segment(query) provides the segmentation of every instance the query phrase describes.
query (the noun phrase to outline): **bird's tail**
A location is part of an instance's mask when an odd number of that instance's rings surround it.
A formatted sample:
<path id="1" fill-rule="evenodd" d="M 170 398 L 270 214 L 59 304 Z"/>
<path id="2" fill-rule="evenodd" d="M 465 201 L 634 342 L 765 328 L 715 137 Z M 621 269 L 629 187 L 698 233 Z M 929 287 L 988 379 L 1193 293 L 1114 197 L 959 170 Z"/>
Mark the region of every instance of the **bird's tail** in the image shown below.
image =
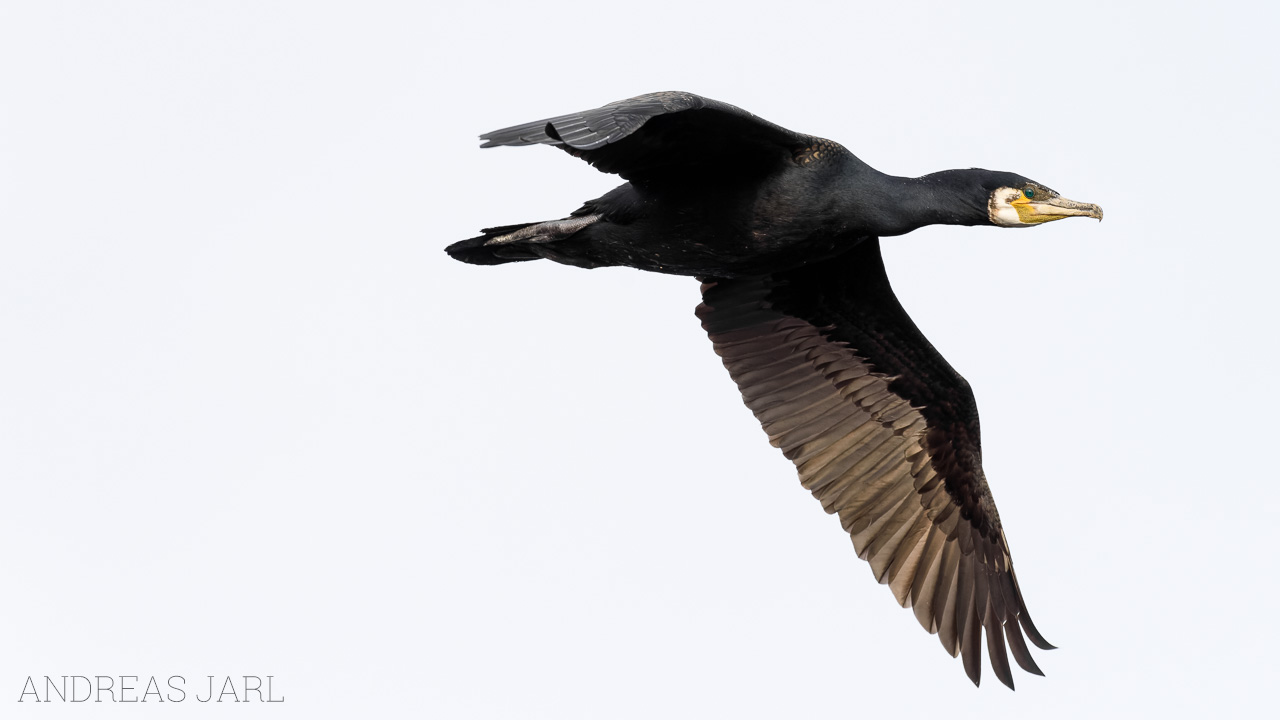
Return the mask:
<path id="1" fill-rule="evenodd" d="M 545 245 L 568 237 L 599 220 L 600 214 L 572 216 L 561 220 L 520 224 L 483 229 L 483 235 L 454 243 L 446 248 L 446 252 L 456 260 L 479 265 L 492 265 L 546 258 L 558 259 Z"/>
<path id="2" fill-rule="evenodd" d="M 492 242 L 510 234 L 537 225 L 538 223 L 520 224 L 482 229 L 482 235 L 453 243 L 446 248 L 446 252 L 455 259 L 464 262 L 481 265 L 493 265 L 521 261 L 538 259 L 538 256 L 509 243 L 496 243 Z"/>

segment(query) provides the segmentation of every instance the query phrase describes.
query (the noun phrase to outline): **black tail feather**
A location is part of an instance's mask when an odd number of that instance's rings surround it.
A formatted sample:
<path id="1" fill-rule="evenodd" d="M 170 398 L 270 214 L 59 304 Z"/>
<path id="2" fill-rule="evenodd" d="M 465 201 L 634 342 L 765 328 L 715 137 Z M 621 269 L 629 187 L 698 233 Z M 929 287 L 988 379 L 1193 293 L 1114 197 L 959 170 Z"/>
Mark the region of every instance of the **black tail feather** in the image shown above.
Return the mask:
<path id="1" fill-rule="evenodd" d="M 446 252 L 455 259 L 467 263 L 481 265 L 492 265 L 540 259 L 540 256 L 517 244 L 491 245 L 486 246 L 485 243 L 495 238 L 539 223 L 523 223 L 519 224 L 482 229 L 483 235 L 456 242 L 445 248 Z"/>
<path id="2" fill-rule="evenodd" d="M 484 235 L 454 243 L 445 249 L 455 259 L 472 264 L 491 265 L 547 258 L 557 262 L 585 267 L 594 267 L 599 264 L 570 254 L 563 253 L 551 246 L 574 235 L 601 219 L 601 215 L 582 213 L 558 220 L 513 225 L 484 229 Z"/>

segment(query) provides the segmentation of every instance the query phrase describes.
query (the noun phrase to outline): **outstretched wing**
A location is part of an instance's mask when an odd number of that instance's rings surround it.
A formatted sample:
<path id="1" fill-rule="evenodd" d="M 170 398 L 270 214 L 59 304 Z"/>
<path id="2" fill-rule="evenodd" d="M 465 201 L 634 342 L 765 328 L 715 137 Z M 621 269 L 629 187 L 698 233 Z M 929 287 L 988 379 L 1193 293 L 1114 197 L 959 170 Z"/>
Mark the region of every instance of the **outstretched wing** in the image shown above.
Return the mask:
<path id="1" fill-rule="evenodd" d="M 797 465 L 801 481 L 830 512 L 838 514 L 860 557 L 869 561 L 878 581 L 889 585 L 900 605 L 913 607 L 917 619 L 952 655 L 961 654 L 967 675 L 977 684 L 981 675 L 980 636 L 984 628 L 991 666 L 1003 684 L 1014 687 L 1005 643 L 1022 669 L 1040 675 L 1022 634 L 1043 649 L 1051 649 L 1029 618 L 1012 566 L 1008 546 L 982 469 L 978 417 L 971 388 L 923 337 L 896 299 L 886 277 L 877 238 L 865 238 L 849 252 L 832 260 L 769 276 L 707 281 L 697 313 L 748 405 L 778 448 Z"/>
<path id="2" fill-rule="evenodd" d="M 481 135 L 483 147 L 551 144 L 562 148 L 605 172 L 618 174 L 630 181 L 658 180 L 688 173 L 721 173 L 766 172 L 791 160 L 795 151 L 809 144 L 814 139 L 777 126 L 737 107 L 688 93 L 667 91 L 638 96 L 590 110 L 519 125 Z"/>

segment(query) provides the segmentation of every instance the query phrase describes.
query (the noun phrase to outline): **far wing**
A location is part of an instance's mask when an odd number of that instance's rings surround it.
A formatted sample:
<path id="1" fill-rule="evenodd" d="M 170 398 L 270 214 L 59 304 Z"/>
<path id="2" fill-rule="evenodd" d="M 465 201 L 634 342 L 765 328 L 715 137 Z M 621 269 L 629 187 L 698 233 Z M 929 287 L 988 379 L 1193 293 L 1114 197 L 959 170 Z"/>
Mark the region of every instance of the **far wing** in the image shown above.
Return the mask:
<path id="1" fill-rule="evenodd" d="M 591 110 L 546 119 L 491 132 L 481 136 L 485 147 L 548 144 L 558 146 L 605 172 L 618 174 L 631 181 L 660 180 L 693 172 L 700 174 L 740 174 L 744 172 L 766 172 L 791 161 L 794 153 L 814 140 L 766 121 L 734 106 L 689 93 L 668 91 L 638 96 Z"/>
<path id="2" fill-rule="evenodd" d="M 1022 669 L 1040 675 L 1024 640 L 1024 634 L 1042 649 L 1051 649 L 1029 618 L 1013 569 L 1007 543 L 982 469 L 978 417 L 971 387 L 931 346 L 898 303 L 885 274 L 877 238 L 865 238 L 848 253 L 829 261 L 770 276 L 707 281 L 697 314 L 749 406 L 775 445 L 797 466 L 802 484 L 818 498 L 827 512 L 838 514 L 860 557 L 869 561 L 878 581 L 889 585 L 900 605 L 913 607 L 917 619 L 953 656 L 960 653 L 967 673 L 976 685 L 981 677 L 980 636 L 985 631 L 989 660 L 1000 681 L 1014 687 L 1005 643 Z"/>

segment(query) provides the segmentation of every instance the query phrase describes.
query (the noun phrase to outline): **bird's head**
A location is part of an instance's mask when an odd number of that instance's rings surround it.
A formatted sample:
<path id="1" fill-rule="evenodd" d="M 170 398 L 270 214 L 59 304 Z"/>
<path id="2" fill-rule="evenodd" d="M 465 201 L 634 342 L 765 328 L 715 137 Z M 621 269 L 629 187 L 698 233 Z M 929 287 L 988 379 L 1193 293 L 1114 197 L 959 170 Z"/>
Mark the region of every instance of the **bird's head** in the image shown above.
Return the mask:
<path id="1" fill-rule="evenodd" d="M 1073 216 L 1090 217 L 1102 220 L 1103 210 L 1097 205 L 1073 201 L 1062 197 L 1055 191 L 1041 184 L 1011 173 L 989 173 L 983 188 L 988 191 L 987 216 L 992 224 L 1003 227 L 1028 227 Z"/>

